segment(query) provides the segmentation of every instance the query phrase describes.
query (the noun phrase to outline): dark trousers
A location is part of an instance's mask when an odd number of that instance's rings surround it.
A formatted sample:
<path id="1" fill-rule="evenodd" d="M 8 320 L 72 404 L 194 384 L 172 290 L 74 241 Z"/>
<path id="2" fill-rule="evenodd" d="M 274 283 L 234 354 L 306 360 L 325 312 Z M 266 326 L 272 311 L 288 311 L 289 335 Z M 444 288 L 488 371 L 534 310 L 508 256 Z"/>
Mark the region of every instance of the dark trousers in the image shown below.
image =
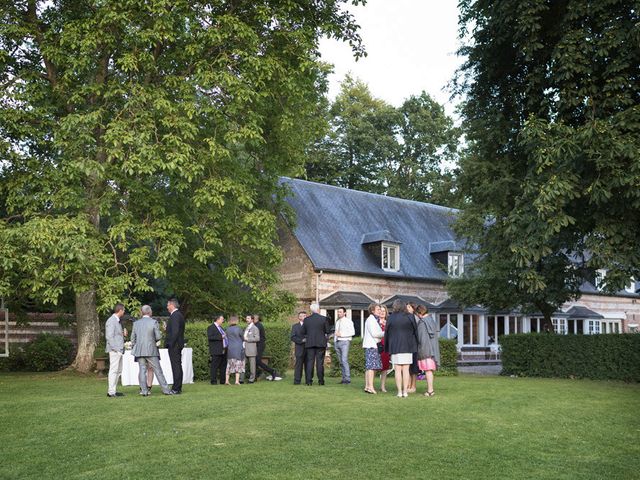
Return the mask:
<path id="1" fill-rule="evenodd" d="M 306 348 L 305 375 L 305 380 L 306 384 L 312 384 L 314 372 L 314 363 L 316 365 L 318 382 L 320 385 L 324 385 L 324 361 L 326 348 L 314 347 Z"/>
<path id="2" fill-rule="evenodd" d="M 173 378 L 173 383 L 172 390 L 180 392 L 182 391 L 183 376 L 182 361 L 182 347 L 173 347 L 168 349 L 169 356 L 172 370 Z"/>
<path id="3" fill-rule="evenodd" d="M 219 355 L 211 355 L 210 374 L 211 384 L 218 384 L 216 383 L 224 384 L 226 379 L 226 353 Z"/>
<path id="4" fill-rule="evenodd" d="M 261 369 L 273 376 L 276 376 L 276 371 L 270 367 L 262 361 L 262 356 L 265 348 L 265 344 L 260 344 L 260 342 L 257 346 L 256 367 L 257 372 L 255 377 L 259 377 Z"/>
<path id="5" fill-rule="evenodd" d="M 294 378 L 294 384 L 300 384 L 302 377 L 303 369 L 305 366 L 305 358 L 306 360 L 305 350 L 304 346 L 295 345 L 295 355 Z"/>

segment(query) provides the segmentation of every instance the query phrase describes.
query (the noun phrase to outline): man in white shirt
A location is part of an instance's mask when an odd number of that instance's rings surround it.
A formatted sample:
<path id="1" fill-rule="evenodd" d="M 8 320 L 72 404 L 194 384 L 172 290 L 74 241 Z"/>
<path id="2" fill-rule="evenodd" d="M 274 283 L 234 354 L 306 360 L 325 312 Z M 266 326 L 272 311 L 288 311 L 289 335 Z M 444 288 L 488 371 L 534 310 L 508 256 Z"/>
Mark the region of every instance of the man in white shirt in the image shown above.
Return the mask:
<path id="1" fill-rule="evenodd" d="M 355 334 L 355 330 L 352 320 L 346 316 L 346 310 L 344 307 L 340 307 L 337 311 L 338 318 L 335 324 L 334 344 L 336 353 L 340 363 L 342 374 L 342 379 L 341 384 L 350 384 L 350 367 L 348 361 L 348 357 L 350 345 L 352 338 Z"/>

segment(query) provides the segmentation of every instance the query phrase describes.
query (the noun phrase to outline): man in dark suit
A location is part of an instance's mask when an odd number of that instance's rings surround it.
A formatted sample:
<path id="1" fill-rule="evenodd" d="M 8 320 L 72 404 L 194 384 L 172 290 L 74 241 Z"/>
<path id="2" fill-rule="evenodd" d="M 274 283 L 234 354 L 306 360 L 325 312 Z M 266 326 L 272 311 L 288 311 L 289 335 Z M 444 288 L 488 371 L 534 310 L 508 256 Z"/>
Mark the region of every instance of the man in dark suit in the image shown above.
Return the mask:
<path id="1" fill-rule="evenodd" d="M 209 352 L 211 357 L 210 372 L 210 384 L 215 385 L 218 383 L 225 384 L 226 364 L 226 354 L 228 343 L 226 335 L 222 327 L 224 320 L 223 315 L 218 315 L 213 324 L 209 326 L 207 332 L 209 344 Z"/>
<path id="2" fill-rule="evenodd" d="M 327 317 L 319 314 L 319 304 L 313 303 L 310 307 L 312 314 L 305 318 L 302 327 L 302 333 L 306 338 L 305 353 L 306 357 L 305 366 L 305 381 L 307 385 L 312 385 L 314 370 L 314 362 L 316 366 L 319 385 L 324 385 L 324 361 L 327 344 L 327 339 L 330 332 L 330 327 Z"/>
<path id="3" fill-rule="evenodd" d="M 167 324 L 165 346 L 168 350 L 173 376 L 173 383 L 172 390 L 174 394 L 182 394 L 183 373 L 182 366 L 182 350 L 184 346 L 184 339 L 185 321 L 182 313 L 178 310 L 179 304 L 175 297 L 168 301 L 167 306 L 170 316 Z"/>
<path id="4" fill-rule="evenodd" d="M 298 317 L 298 322 L 293 325 L 291 331 L 291 340 L 293 341 L 295 348 L 294 385 L 298 385 L 301 383 L 302 373 L 305 362 L 305 347 L 306 339 L 302 332 L 303 323 L 306 316 L 306 312 L 299 312 Z"/>

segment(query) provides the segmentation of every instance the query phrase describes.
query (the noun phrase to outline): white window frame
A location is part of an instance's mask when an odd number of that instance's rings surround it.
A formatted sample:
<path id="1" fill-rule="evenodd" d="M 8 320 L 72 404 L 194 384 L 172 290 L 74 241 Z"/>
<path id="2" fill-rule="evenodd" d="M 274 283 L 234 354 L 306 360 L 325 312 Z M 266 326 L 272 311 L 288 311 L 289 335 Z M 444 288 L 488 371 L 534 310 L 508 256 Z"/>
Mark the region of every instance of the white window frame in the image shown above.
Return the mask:
<path id="1" fill-rule="evenodd" d="M 599 334 L 601 333 L 601 321 L 599 320 L 585 320 L 587 323 L 587 328 L 585 329 L 585 333 L 590 335 Z"/>
<path id="2" fill-rule="evenodd" d="M 458 278 L 462 276 L 464 272 L 464 254 L 457 252 L 448 252 L 448 275 L 454 278 Z"/>
<path id="3" fill-rule="evenodd" d="M 381 245 L 381 268 L 386 271 L 391 271 L 396 272 L 400 270 L 400 246 L 397 244 L 387 243 L 383 242 Z M 385 259 L 387 259 L 387 265 L 385 265 Z M 385 256 L 385 250 L 387 250 L 387 254 Z"/>
<path id="4" fill-rule="evenodd" d="M 567 335 L 567 319 L 563 318 L 552 318 L 552 322 L 555 334 Z"/>

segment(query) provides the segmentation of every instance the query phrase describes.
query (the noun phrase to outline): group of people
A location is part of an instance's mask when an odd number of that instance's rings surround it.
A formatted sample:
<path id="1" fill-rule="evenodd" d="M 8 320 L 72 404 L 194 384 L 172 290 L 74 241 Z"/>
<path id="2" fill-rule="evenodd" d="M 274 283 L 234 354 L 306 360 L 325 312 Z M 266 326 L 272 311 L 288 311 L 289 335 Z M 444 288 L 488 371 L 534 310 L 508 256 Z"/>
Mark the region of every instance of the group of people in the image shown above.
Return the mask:
<path id="1" fill-rule="evenodd" d="M 218 315 L 207 331 L 211 359 L 210 368 L 210 381 L 211 385 L 222 384 L 230 384 L 230 376 L 234 374 L 236 386 L 243 382 L 246 361 L 248 361 L 250 374 L 248 380 L 249 385 L 254 383 L 258 377 L 261 370 L 267 372 L 267 380 L 277 381 L 282 379 L 275 370 L 265 363 L 263 357 L 266 341 L 265 330 L 258 314 L 245 316 L 247 326 L 244 330 L 238 325 L 239 319 L 237 315 L 232 315 L 229 319 L 229 327 L 225 330 L 223 326 L 225 320 L 223 315 Z"/>
<path id="2" fill-rule="evenodd" d="M 365 351 L 365 393 L 375 394 L 374 381 L 375 371 L 381 371 L 381 391 L 386 392 L 385 381 L 391 362 L 393 366 L 398 397 L 403 398 L 417 391 L 416 383 L 418 375 L 421 371 L 425 372 L 427 387 L 424 395 L 430 397 L 434 395 L 434 374 L 440 362 L 439 337 L 439 324 L 428 312 L 426 306 L 396 300 L 392 306 L 392 312 L 389 316 L 386 307 L 378 304 L 370 304 L 369 309 L 370 314 L 365 323 L 363 339 L 363 347 Z"/>
<path id="3" fill-rule="evenodd" d="M 182 350 L 184 346 L 184 336 L 185 322 L 184 317 L 179 310 L 179 302 L 175 299 L 170 299 L 167 303 L 167 309 L 170 315 L 166 325 L 165 346 L 168 351 L 173 377 L 173 386 L 169 387 L 161 367 L 158 346 L 161 336 L 159 325 L 157 320 L 151 317 L 152 313 L 151 307 L 145 304 L 141 308 L 141 318 L 134 322 L 131 337 L 132 354 L 139 365 L 139 375 L 140 395 L 149 397 L 152 386 L 153 374 L 157 378 L 164 395 L 177 395 L 182 393 L 183 372 L 182 367 Z M 120 319 L 125 315 L 125 306 L 119 302 L 114 308 L 114 313 L 107 321 L 105 325 L 106 351 L 109 355 L 108 391 L 107 396 L 113 398 L 125 395 L 121 392 L 117 392 L 116 388 L 118 380 L 122 372 L 124 348 L 124 338 L 127 333 L 121 324 Z"/>
<path id="4" fill-rule="evenodd" d="M 439 324 L 428 312 L 426 306 L 395 300 L 390 316 L 386 307 L 376 303 L 369 305 L 369 317 L 365 320 L 362 345 L 365 355 L 365 393 L 377 394 L 374 384 L 375 372 L 380 371 L 380 391 L 385 392 L 387 374 L 393 365 L 398 397 L 403 398 L 416 391 L 417 375 L 423 371 L 428 385 L 424 396 L 434 396 L 434 374 L 440 362 L 439 340 Z M 235 384 L 242 384 L 245 376 L 245 363 L 249 363 L 249 383 L 255 383 L 261 369 L 267 373 L 267 380 L 282 380 L 277 372 L 263 361 L 266 342 L 265 330 L 258 314 L 245 316 L 246 326 L 243 330 L 236 315 L 230 316 L 227 329 L 223 328 L 225 317 L 219 314 L 207 330 L 210 358 L 210 384 L 230 384 L 231 374 L 235 377 Z M 320 314 L 320 307 L 316 302 L 310 305 L 311 315 L 299 311 L 298 322 L 291 328 L 291 339 L 295 347 L 294 384 L 302 384 L 303 368 L 305 385 L 312 385 L 315 373 L 318 385 L 325 385 L 324 362 L 329 338 L 333 335 L 334 345 L 342 376 L 340 384 L 351 384 L 351 375 L 348 355 L 355 330 L 352 320 L 347 317 L 345 308 L 338 308 L 335 324 L 332 328 L 327 317 Z M 173 376 L 173 386 L 169 388 L 160 364 L 158 346 L 161 335 L 158 321 L 152 318 L 152 309 L 146 304 L 141 309 L 142 317 L 133 324 L 131 339 L 132 354 L 139 365 L 140 395 L 149 396 L 154 374 L 165 396 L 182 394 L 182 354 L 185 322 L 176 299 L 170 299 L 166 305 L 170 314 L 166 329 L 165 346 L 168 350 Z M 116 397 L 125 395 L 115 390 L 121 374 L 125 332 L 120 321 L 125 312 L 124 305 L 119 303 L 105 325 L 106 351 L 109 355 L 108 397 Z"/>
<path id="5" fill-rule="evenodd" d="M 375 372 L 380 371 L 380 391 L 386 392 L 386 379 L 392 364 L 394 371 L 398 397 L 403 398 L 417 391 L 416 383 L 419 372 L 425 372 L 427 387 L 424 396 L 434 396 L 434 374 L 440 361 L 439 338 L 439 324 L 428 312 L 426 306 L 396 300 L 392 307 L 392 315 L 388 314 L 387 308 L 383 305 L 375 303 L 369 306 L 369 316 L 365 321 L 362 346 L 365 353 L 365 393 L 377 394 L 374 384 Z M 313 313 L 307 317 L 306 312 L 298 312 L 298 322 L 292 326 L 291 339 L 295 345 L 294 384 L 300 384 L 304 365 L 306 385 L 312 385 L 315 365 L 317 372 L 318 383 L 324 386 L 324 358 L 331 329 L 328 319 L 320 314 L 319 304 L 313 303 L 310 308 Z M 346 309 L 342 307 L 337 310 L 337 317 L 333 331 L 334 347 L 340 366 L 342 377 L 340 384 L 351 384 L 350 367 L 348 357 L 351 342 L 355 332 L 353 323 L 346 315 Z"/>

